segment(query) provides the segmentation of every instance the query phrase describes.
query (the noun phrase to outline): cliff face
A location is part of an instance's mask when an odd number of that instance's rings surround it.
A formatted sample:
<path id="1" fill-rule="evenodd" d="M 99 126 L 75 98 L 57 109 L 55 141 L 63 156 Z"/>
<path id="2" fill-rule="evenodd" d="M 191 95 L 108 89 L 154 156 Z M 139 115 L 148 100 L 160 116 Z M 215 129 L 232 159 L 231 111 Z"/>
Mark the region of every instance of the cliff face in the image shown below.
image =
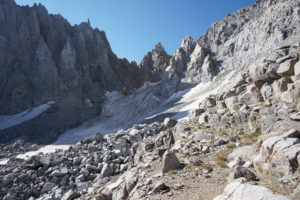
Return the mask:
<path id="1" fill-rule="evenodd" d="M 140 65 L 141 70 L 145 71 L 147 73 L 143 73 L 148 77 L 143 78 L 146 80 L 150 80 L 152 82 L 157 82 L 161 80 L 163 76 L 163 74 L 169 64 L 171 56 L 167 54 L 161 43 L 158 43 L 153 50 L 146 55 L 141 62 Z"/>
<path id="2" fill-rule="evenodd" d="M 227 15 L 224 20 L 215 22 L 197 42 L 201 46 L 213 55 L 215 59 L 222 62 L 222 68 L 239 69 L 247 67 L 250 63 L 258 58 L 265 56 L 271 50 L 279 44 L 299 41 L 300 37 L 300 29 L 299 25 L 300 17 L 300 12 L 299 8 L 300 2 L 297 0 L 260 0 L 250 6 L 242 9 L 231 15 Z"/>
<path id="3" fill-rule="evenodd" d="M 181 77 L 177 82 L 179 90 L 187 84 L 194 84 L 211 81 L 217 74 L 225 70 L 241 70 L 248 67 L 250 63 L 266 55 L 277 46 L 293 44 L 300 42 L 300 29 L 299 25 L 300 19 L 299 0 L 261 0 L 248 7 L 241 9 L 231 15 L 226 15 L 224 20 L 217 21 L 207 30 L 205 34 L 195 41 L 190 37 L 186 37 L 179 48 L 172 56 L 170 64 L 170 70 L 174 77 Z M 284 54 L 284 52 L 280 52 L 277 56 Z"/>
<path id="4" fill-rule="evenodd" d="M 5 0 L 0 2 L 0 87 L 1 94 L 0 99 L 0 114 L 9 114 L 16 113 L 51 100 L 58 101 L 73 93 L 82 102 L 88 99 L 93 105 L 99 105 L 101 98 L 106 91 L 121 91 L 141 86 L 144 82 L 137 75 L 141 71 L 135 63 L 130 63 L 125 59 L 118 59 L 111 49 L 104 32 L 97 29 L 92 29 L 89 23 L 82 23 L 79 25 L 71 26 L 64 18 L 59 15 L 49 15 L 46 9 L 41 5 L 35 5 L 32 7 L 20 7 L 15 4 L 13 0 Z"/>

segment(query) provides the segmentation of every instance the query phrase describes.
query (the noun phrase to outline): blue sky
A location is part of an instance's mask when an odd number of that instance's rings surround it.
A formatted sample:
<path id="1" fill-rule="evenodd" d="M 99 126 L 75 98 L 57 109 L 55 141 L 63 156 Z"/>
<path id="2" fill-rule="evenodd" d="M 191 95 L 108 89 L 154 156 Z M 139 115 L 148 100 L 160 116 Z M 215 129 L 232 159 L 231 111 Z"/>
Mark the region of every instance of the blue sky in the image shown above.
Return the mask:
<path id="1" fill-rule="evenodd" d="M 205 32 L 214 21 L 218 20 L 222 20 L 227 13 L 232 13 L 257 1 L 255 0 L 163 0 L 70 0 L 15 0 L 18 5 L 33 5 L 33 3 L 43 3 L 51 14 L 60 14 L 68 20 L 72 24 L 77 24 L 90 18 L 91 25 L 105 31 L 113 51 L 121 58 L 124 57 L 131 61 L 134 60 L 140 62 L 144 55 L 149 51 L 160 41 L 170 55 L 178 48 L 182 40 L 185 36 L 190 35 L 196 40 Z"/>

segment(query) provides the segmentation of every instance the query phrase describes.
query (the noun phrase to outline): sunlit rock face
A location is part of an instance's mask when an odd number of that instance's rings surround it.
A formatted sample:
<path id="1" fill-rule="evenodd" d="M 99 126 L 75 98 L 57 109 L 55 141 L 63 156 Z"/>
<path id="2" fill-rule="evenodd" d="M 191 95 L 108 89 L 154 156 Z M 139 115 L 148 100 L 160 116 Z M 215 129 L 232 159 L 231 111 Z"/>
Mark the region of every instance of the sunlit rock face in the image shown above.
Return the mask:
<path id="1" fill-rule="evenodd" d="M 144 73 L 145 76 L 149 76 L 144 78 L 146 80 L 148 80 L 152 82 L 157 82 L 161 80 L 163 76 L 163 74 L 168 65 L 169 65 L 170 59 L 171 56 L 167 54 L 167 53 L 161 43 L 158 43 L 152 51 L 147 53 L 147 54 L 143 59 L 140 64 L 140 68 L 143 70 L 147 72 L 148 73 Z"/>
<path id="2" fill-rule="evenodd" d="M 0 108 L 0 114 L 10 114 L 22 111 L 31 107 L 45 103 L 50 100 L 57 100 L 65 97 L 72 93 L 76 94 L 81 100 L 90 99 L 92 103 L 98 105 L 105 91 L 111 91 L 116 90 L 121 91 L 127 88 L 134 88 L 139 87 L 143 84 L 143 80 L 137 75 L 139 70 L 135 63 L 130 63 L 125 59 L 118 59 L 111 49 L 104 32 L 97 29 L 92 29 L 89 23 L 82 23 L 79 25 L 71 26 L 64 18 L 59 15 L 49 15 L 45 7 L 39 4 L 32 7 L 19 7 L 11 0 L 0 1 L 0 22 L 1 26 L 0 35 L 0 63 L 1 67 L 0 88 L 1 93 Z"/>
<path id="3" fill-rule="evenodd" d="M 280 45 L 296 43 L 300 41 L 300 34 L 299 22 L 300 18 L 299 1 L 295 0 L 271 1 L 273 0 L 261 0 L 250 6 L 242 9 L 231 15 L 226 15 L 224 20 L 216 21 L 196 42 L 189 36 L 184 39 L 178 50 L 176 50 L 171 59 L 170 64 L 171 68 L 181 77 L 179 88 L 183 88 L 190 83 L 210 82 L 216 75 L 225 70 L 240 70 L 249 67 L 251 63 L 257 60 L 261 57 L 265 57 L 271 50 Z M 276 60 L 276 54 L 269 60 Z M 278 56 L 286 53 L 284 52 L 278 52 Z"/>
<path id="4" fill-rule="evenodd" d="M 119 59 L 112 51 L 109 43 L 104 32 L 97 29 L 93 29 L 87 21 L 72 27 L 61 15 L 50 15 L 44 6 L 35 4 L 33 7 L 19 6 L 12 0 L 2 0 L 0 6 L 0 115 L 9 115 L 22 112 L 51 101 L 55 102 L 53 108 L 29 122 L 20 125 L 8 130 L 4 130 L 3 134 L 7 136 L 6 141 L 26 135 L 35 140 L 39 136 L 47 135 L 42 143 L 52 141 L 68 128 L 77 126 L 83 122 L 100 114 L 104 96 L 107 91 L 119 91 L 126 95 L 130 93 L 132 89 L 141 87 L 144 83 L 154 77 L 158 80 L 161 75 L 153 75 L 145 73 L 161 73 L 156 69 L 160 68 L 161 62 L 155 63 L 155 70 L 143 70 L 134 62 L 130 63 L 127 59 Z M 162 47 L 157 47 L 157 51 L 164 51 Z"/>
<path id="5" fill-rule="evenodd" d="M 6 0 L 0 2 L 0 23 L 2 28 L 0 32 L 0 87 L 1 93 L 0 100 L 0 113 L 5 114 L 16 113 L 51 100 L 57 100 L 63 98 L 71 93 L 75 93 L 82 101 L 88 99 L 97 106 L 101 103 L 101 98 L 106 91 L 122 91 L 128 95 L 133 88 L 138 88 L 146 81 L 157 82 L 166 77 L 173 77 L 172 82 L 181 83 L 175 87 L 175 91 L 184 88 L 191 83 L 207 82 L 212 80 L 217 74 L 225 69 L 239 69 L 248 67 L 250 62 L 265 54 L 280 43 L 299 40 L 299 2 L 295 0 L 274 1 L 268 0 L 260 1 L 231 15 L 226 15 L 224 20 L 215 22 L 199 40 L 195 41 L 189 36 L 183 39 L 181 46 L 174 53 L 171 58 L 159 42 L 154 49 L 146 55 L 139 66 L 134 62 L 130 63 L 125 59 L 118 59 L 111 49 L 104 32 L 97 29 L 92 29 L 89 22 L 78 25 L 72 26 L 60 15 L 49 15 L 45 7 L 39 4 L 32 7 L 18 7 L 13 0 Z"/>

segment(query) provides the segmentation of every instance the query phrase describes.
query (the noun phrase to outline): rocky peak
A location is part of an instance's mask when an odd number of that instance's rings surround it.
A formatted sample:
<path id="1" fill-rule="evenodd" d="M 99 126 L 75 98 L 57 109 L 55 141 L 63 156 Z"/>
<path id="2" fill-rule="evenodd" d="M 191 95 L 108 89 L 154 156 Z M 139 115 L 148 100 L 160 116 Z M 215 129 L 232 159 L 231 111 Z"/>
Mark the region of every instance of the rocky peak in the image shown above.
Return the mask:
<path id="1" fill-rule="evenodd" d="M 222 62 L 223 68 L 232 69 L 241 69 L 246 67 L 251 62 L 262 56 L 271 50 L 276 46 L 289 43 L 291 41 L 299 40 L 300 27 L 298 26 L 299 22 L 299 1 L 295 0 L 275 0 L 261 0 L 250 6 L 239 10 L 223 20 L 215 22 L 197 42 L 203 47 L 215 55 L 215 59 Z M 258 23 L 262 26 L 257 26 Z"/>
<path id="2" fill-rule="evenodd" d="M 163 75 L 163 74 L 165 70 L 169 64 L 170 58 L 171 56 L 167 54 L 167 53 L 161 43 L 159 42 L 160 43 L 156 44 L 154 49 L 145 56 L 141 62 L 140 67 L 143 70 L 147 72 L 145 74 L 146 78 L 144 79 L 148 79 L 152 82 L 156 82 L 162 79 Z"/>
<path id="3" fill-rule="evenodd" d="M 60 15 L 50 15 L 44 6 L 36 3 L 33 7 L 16 5 L 13 0 L 1 0 L 0 5 L 0 57 L 0 115 L 7 115 L 14 114 L 51 101 L 55 101 L 57 109 L 54 113 L 47 113 L 42 116 L 43 120 L 53 118 L 53 124 L 48 126 L 49 130 L 39 128 L 39 123 L 24 132 L 20 129 L 12 129 L 15 135 L 33 134 L 37 128 L 40 135 L 47 135 L 50 129 L 54 130 L 53 137 L 49 137 L 46 142 L 50 142 L 62 132 L 74 123 L 79 124 L 83 121 L 100 114 L 103 98 L 106 91 L 119 91 L 128 94 L 133 88 L 138 88 L 152 76 L 143 75 L 153 71 L 143 71 L 134 63 L 130 63 L 126 60 L 120 59 L 113 53 L 104 32 L 97 29 L 93 29 L 88 22 L 73 26 Z M 153 62 L 156 69 L 163 70 L 168 62 L 168 55 L 158 46 L 156 52 L 160 52 Z M 90 109 L 85 108 L 87 99 L 94 107 Z M 67 101 L 75 103 L 69 103 L 68 112 L 64 108 Z M 78 120 L 72 119 L 67 115 L 78 116 Z M 81 109 L 80 116 L 74 113 Z M 155 81 L 159 80 L 160 76 L 156 75 Z M 76 107 L 77 111 L 71 107 Z"/>
<path id="4" fill-rule="evenodd" d="M 164 53 L 165 50 L 160 41 L 158 44 L 156 44 L 154 49 L 152 50 L 159 51 L 163 51 Z"/>
<path id="5" fill-rule="evenodd" d="M 180 46 L 187 54 L 191 54 L 193 51 L 195 47 L 196 43 L 192 37 L 190 36 L 186 36 L 183 40 Z"/>

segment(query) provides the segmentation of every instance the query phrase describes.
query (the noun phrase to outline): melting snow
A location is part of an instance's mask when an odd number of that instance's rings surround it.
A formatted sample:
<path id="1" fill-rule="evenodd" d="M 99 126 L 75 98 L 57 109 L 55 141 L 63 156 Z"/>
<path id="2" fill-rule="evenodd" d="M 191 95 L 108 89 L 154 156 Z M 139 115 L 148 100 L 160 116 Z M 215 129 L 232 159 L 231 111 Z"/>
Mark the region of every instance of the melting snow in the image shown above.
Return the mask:
<path id="1" fill-rule="evenodd" d="M 25 159 L 25 160 L 35 155 L 37 155 L 41 153 L 45 154 L 48 153 L 53 153 L 57 150 L 65 150 L 69 149 L 70 145 L 47 145 L 43 147 L 36 151 L 30 151 L 23 154 L 20 154 L 16 156 L 16 158 Z M 5 160 L 0 161 L 0 165 L 4 165 L 7 164 L 8 160 L 9 159 L 5 159 Z"/>
<path id="2" fill-rule="evenodd" d="M 125 96 L 118 92 L 108 92 L 103 107 L 102 115 L 94 119 L 88 121 L 79 127 L 68 130 L 58 138 L 58 140 L 51 145 L 48 145 L 36 151 L 16 156 L 19 158 L 27 158 L 33 155 L 39 154 L 41 152 L 46 153 L 53 152 L 57 149 L 67 149 L 71 145 L 76 143 L 80 140 L 96 135 L 98 133 L 106 134 L 113 133 L 120 129 L 126 129 L 137 123 L 142 123 L 146 120 L 163 114 L 176 113 L 173 117 L 178 120 L 185 119 L 187 116 L 190 110 L 196 109 L 201 101 L 208 96 L 212 94 L 216 94 L 219 90 L 223 90 L 230 85 L 230 79 L 234 73 L 229 71 L 221 74 L 215 78 L 212 82 L 199 84 L 191 89 L 177 92 L 167 99 L 161 99 L 155 96 L 153 92 L 157 83 L 148 83 L 138 89 L 131 95 Z M 10 116 L 10 124 L 14 124 L 11 122 L 16 119 L 21 123 L 38 115 L 50 108 L 53 103 L 49 103 L 35 108 L 30 111 L 26 111 L 17 115 Z M 2 127 L 5 125 L 2 125 L 3 117 L 0 122 Z M 9 120 L 8 116 L 6 119 L 8 125 Z M 3 160 L 0 164 L 3 163 L 8 162 Z"/>
<path id="3" fill-rule="evenodd" d="M 15 126 L 22 123 L 26 121 L 34 118 L 38 116 L 50 108 L 56 102 L 52 101 L 45 104 L 35 107 L 31 109 L 26 110 L 20 113 L 12 115 L 4 115 L 0 116 L 0 130 Z"/>
<path id="4" fill-rule="evenodd" d="M 148 83 L 138 89 L 131 95 L 125 96 L 118 92 L 110 92 L 106 93 L 106 100 L 103 106 L 103 110 L 101 116 L 85 123 L 79 127 L 69 130 L 62 134 L 54 144 L 74 144 L 82 139 L 90 137 L 99 133 L 106 134 L 113 133 L 120 129 L 126 129 L 137 123 L 142 123 L 146 120 L 163 114 L 176 113 L 173 117 L 178 120 L 186 118 L 190 110 L 196 109 L 201 101 L 208 96 L 212 94 L 216 94 L 218 90 L 224 89 L 224 86 L 228 84 L 234 72 L 224 72 L 211 82 L 203 84 L 204 83 L 199 84 L 190 90 L 180 91 L 163 101 L 151 93 L 157 84 Z"/>

